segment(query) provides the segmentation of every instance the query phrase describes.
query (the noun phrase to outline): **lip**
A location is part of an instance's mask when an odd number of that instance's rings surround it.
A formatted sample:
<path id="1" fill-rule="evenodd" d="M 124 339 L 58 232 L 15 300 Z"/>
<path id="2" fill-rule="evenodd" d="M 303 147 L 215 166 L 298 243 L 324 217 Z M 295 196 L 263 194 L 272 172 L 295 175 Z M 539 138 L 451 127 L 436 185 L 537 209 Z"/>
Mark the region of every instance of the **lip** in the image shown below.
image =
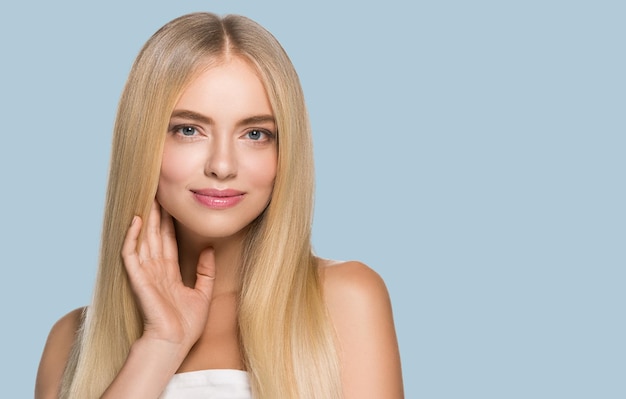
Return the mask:
<path id="1" fill-rule="evenodd" d="M 233 207 L 243 200 L 245 193 L 241 191 L 232 189 L 226 189 L 222 190 L 209 188 L 210 189 L 205 189 L 191 190 L 195 199 L 202 205 L 211 209 L 227 209 Z"/>

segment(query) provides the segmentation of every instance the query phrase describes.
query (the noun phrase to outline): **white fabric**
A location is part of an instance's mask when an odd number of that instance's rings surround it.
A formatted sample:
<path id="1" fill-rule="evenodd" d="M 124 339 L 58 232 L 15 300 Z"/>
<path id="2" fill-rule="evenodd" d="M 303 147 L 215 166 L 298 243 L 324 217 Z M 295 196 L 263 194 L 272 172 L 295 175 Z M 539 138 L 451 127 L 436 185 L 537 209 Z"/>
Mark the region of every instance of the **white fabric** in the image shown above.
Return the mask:
<path id="1" fill-rule="evenodd" d="M 159 399 L 252 399 L 248 377 L 246 371 L 226 369 L 211 369 L 175 374 L 170 381 L 161 395 Z"/>

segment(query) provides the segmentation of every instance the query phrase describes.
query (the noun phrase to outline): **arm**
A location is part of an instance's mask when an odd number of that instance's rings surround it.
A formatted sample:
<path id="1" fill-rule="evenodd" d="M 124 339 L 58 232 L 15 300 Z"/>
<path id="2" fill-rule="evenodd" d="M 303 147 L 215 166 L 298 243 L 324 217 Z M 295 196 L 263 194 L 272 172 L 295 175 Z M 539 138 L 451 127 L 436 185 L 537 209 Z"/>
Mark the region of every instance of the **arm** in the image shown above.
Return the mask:
<path id="1" fill-rule="evenodd" d="M 146 237 L 142 243 L 138 243 L 142 222 L 139 217 L 135 217 L 128 231 L 122 250 L 122 255 L 131 286 L 136 296 L 144 318 L 144 330 L 142 335 L 132 346 L 129 354 L 121 370 L 104 393 L 101 398 L 157 398 L 161 393 L 205 328 L 215 276 L 214 253 L 213 249 L 205 249 L 200 255 L 196 269 L 196 277 L 195 288 L 186 287 L 183 283 L 178 262 L 178 253 L 172 217 L 161 209 L 155 199 L 146 227 Z"/>
<path id="2" fill-rule="evenodd" d="M 49 334 L 40 362 L 37 374 L 35 386 L 35 399 L 56 399 L 59 393 L 62 377 L 70 352 L 75 340 L 76 333 L 80 325 L 84 308 L 79 308 L 69 313 L 56 322 Z"/>
<path id="3" fill-rule="evenodd" d="M 326 267 L 324 279 L 325 294 L 331 318 L 337 334 L 342 372 L 342 382 L 345 399 L 381 399 L 404 399 L 400 358 L 389 296 L 383 280 L 375 272 L 365 265 L 357 262 L 346 262 Z"/>
<path id="4" fill-rule="evenodd" d="M 122 369 L 111 386 L 103 397 L 119 397 L 123 395 L 130 397 L 157 397 L 165 385 L 153 382 L 158 381 L 166 382 L 175 373 L 177 366 L 184 358 L 186 351 L 178 345 L 146 339 L 139 339 L 132 347 L 129 355 Z M 35 387 L 35 399 L 58 399 L 63 373 L 76 337 L 76 332 L 80 326 L 83 308 L 79 308 L 69 313 L 59 320 L 52 328 L 46 343 L 39 366 Z"/>
<path id="5" fill-rule="evenodd" d="M 161 393 L 184 359 L 188 351 L 184 346 L 156 340 L 141 338 L 134 343 L 122 368 L 112 383 L 100 398 L 157 398 Z"/>
<path id="6" fill-rule="evenodd" d="M 118 374 L 103 394 L 101 398 L 157 398 L 201 334 L 206 324 L 215 274 L 213 249 L 205 249 L 200 255 L 196 270 L 196 280 L 194 288 L 183 285 L 178 263 L 177 248 L 172 219 L 166 212 L 161 213 L 160 206 L 155 202 L 146 225 L 146 238 L 138 244 L 142 221 L 138 216 L 129 228 L 122 251 L 122 255 L 132 289 L 136 297 L 144 319 L 144 330 L 142 335 L 132 346 L 125 362 Z M 80 311 L 76 310 L 64 317 L 53 327 L 44 350 L 38 373 L 35 392 L 35 399 L 57 399 L 63 373 L 80 321 Z"/>

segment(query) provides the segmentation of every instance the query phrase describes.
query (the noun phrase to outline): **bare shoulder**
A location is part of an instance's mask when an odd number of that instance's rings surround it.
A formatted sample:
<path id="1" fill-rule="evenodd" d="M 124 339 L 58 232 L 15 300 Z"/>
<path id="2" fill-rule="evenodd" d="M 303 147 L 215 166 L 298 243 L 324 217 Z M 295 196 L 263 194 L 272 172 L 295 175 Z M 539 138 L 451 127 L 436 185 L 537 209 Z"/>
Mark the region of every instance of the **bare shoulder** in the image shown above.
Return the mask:
<path id="1" fill-rule="evenodd" d="M 391 305 L 388 292 L 385 283 L 378 273 L 363 263 L 356 261 L 348 261 L 344 262 L 321 259 L 318 264 L 327 306 L 335 323 L 335 316 L 339 316 L 339 319 L 354 318 L 361 323 L 366 322 L 373 317 L 379 322 L 382 315 L 385 319 L 391 319 Z"/>
<path id="2" fill-rule="evenodd" d="M 331 319 L 335 329 L 339 346 L 345 398 L 387 398 L 392 399 L 403 398 L 403 388 L 399 352 L 394 323 L 391 303 L 387 288 L 381 276 L 369 266 L 357 261 L 340 262 L 320 259 L 318 265 L 325 298 Z"/>
<path id="3" fill-rule="evenodd" d="M 53 325 L 47 339 L 40 362 L 35 387 L 35 398 L 40 399 L 57 398 L 61 380 L 68 358 L 76 337 L 76 333 L 80 327 L 85 308 L 77 308 L 61 318 Z"/>
<path id="4" fill-rule="evenodd" d="M 328 307 L 362 307 L 368 302 L 389 302 L 389 298 L 386 286 L 380 275 L 368 266 L 363 263 L 356 261 L 336 261 L 320 259 L 319 264 L 319 268 L 324 290 L 327 300 Z"/>

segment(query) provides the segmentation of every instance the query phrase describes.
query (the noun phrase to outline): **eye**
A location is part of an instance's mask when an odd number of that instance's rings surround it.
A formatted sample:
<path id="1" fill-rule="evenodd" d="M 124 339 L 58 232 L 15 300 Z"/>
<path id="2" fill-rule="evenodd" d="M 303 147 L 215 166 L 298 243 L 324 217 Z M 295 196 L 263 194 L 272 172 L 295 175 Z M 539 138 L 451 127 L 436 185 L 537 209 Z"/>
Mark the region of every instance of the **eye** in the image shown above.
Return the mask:
<path id="1" fill-rule="evenodd" d="M 268 133 L 264 131 L 256 129 L 254 129 L 247 132 L 247 136 L 252 140 L 258 141 L 264 138 L 264 136 L 268 136 Z"/>
<path id="2" fill-rule="evenodd" d="M 181 126 L 183 127 L 179 127 L 177 130 L 181 135 L 186 136 L 191 136 L 195 135 L 197 131 L 196 128 L 195 128 L 191 126 Z"/>

